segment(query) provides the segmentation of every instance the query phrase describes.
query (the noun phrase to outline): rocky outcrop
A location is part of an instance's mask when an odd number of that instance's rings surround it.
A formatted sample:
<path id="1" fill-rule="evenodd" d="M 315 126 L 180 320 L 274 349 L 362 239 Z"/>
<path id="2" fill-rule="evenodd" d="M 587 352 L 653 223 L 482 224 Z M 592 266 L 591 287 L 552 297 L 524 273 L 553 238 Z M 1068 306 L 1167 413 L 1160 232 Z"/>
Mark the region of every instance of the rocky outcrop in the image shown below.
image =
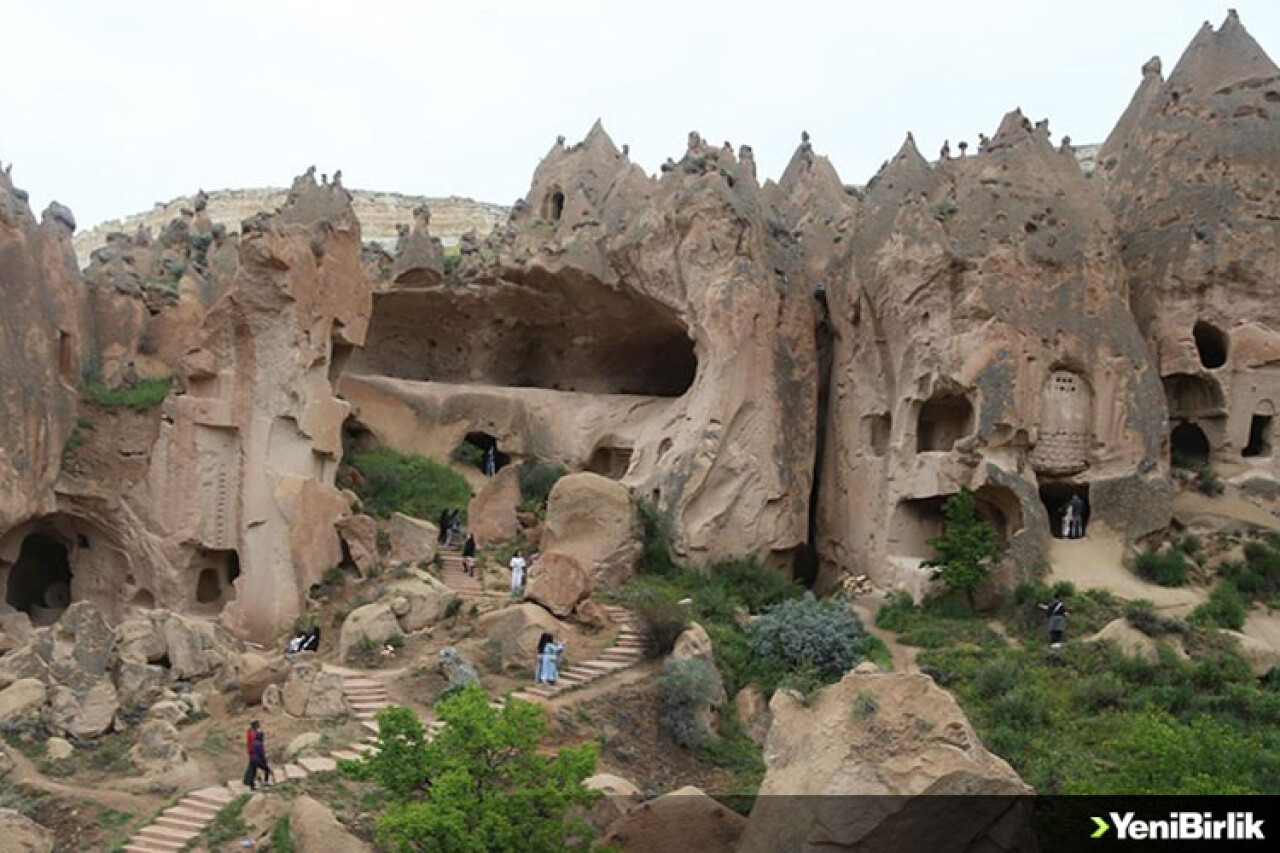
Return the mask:
<path id="1" fill-rule="evenodd" d="M 389 637 L 401 633 L 401 628 L 391 600 L 385 600 L 360 606 L 349 613 L 343 622 L 339 639 L 339 660 L 348 661 L 353 653 L 359 651 L 361 646 L 371 644 L 379 648 Z M 406 603 L 405 612 L 409 611 Z"/>
<path id="2" fill-rule="evenodd" d="M 326 719 L 351 714 L 351 708 L 344 695 L 342 675 L 325 670 L 318 662 L 300 660 L 294 664 L 283 689 L 283 706 L 285 711 L 295 717 Z"/>
<path id="3" fill-rule="evenodd" d="M 308 796 L 303 795 L 295 798 L 289 810 L 289 828 L 294 840 L 295 853 L 368 853 L 372 849 L 347 831 L 327 806 Z"/>
<path id="4" fill-rule="evenodd" d="M 640 526 L 630 493 L 621 483 L 591 472 L 566 475 L 558 480 L 549 493 L 545 525 L 541 545 L 545 553 L 556 552 L 572 556 L 591 572 L 597 586 L 606 589 L 618 588 L 634 575 L 641 555 Z"/>
<path id="5" fill-rule="evenodd" d="M 483 614 L 477 622 L 477 632 L 495 649 L 504 669 L 532 670 L 536 662 L 538 640 L 544 632 L 562 638 L 568 633 L 565 625 L 541 607 L 532 603 L 524 603 L 510 606 Z"/>
<path id="6" fill-rule="evenodd" d="M 594 586 L 590 575 L 576 557 L 556 551 L 550 551 L 542 555 L 528 572 L 530 576 L 526 586 L 526 597 L 544 607 L 557 617 L 566 619 L 579 604 L 589 598 Z"/>
<path id="7" fill-rule="evenodd" d="M 470 250 L 464 241 L 461 265 L 446 284 L 379 293 L 367 346 L 354 356 L 339 387 L 360 409 L 361 422 L 385 441 L 410 449 L 440 448 L 441 456 L 472 432 L 488 434 L 512 458 L 549 457 L 620 481 L 672 515 L 678 549 L 699 561 L 742 552 L 787 553 L 806 541 L 816 419 L 817 375 L 811 292 L 789 237 L 773 224 L 749 154 L 707 144 L 693 133 L 681 162 L 650 179 L 596 126 L 578 146 L 555 145 L 538 167 L 525 202 L 517 206 L 509 226 Z M 422 334 L 426 317 L 455 318 Z"/>
<path id="8" fill-rule="evenodd" d="M 1280 118 L 1275 107 L 1280 93 L 1280 71 L 1231 11 L 1219 30 L 1205 23 L 1165 81 L 1158 58 L 1143 66 L 1143 79 L 1127 110 L 1099 153 L 1098 175 L 1121 236 L 1132 305 L 1164 383 L 1170 413 L 1170 440 L 1175 460 L 1192 469 L 1211 461 L 1220 468 L 1250 466 L 1274 479 L 1280 472 L 1280 455 L 1272 453 L 1274 404 L 1280 399 L 1280 373 L 1274 368 L 1280 348 L 1280 311 L 1272 294 L 1280 259 L 1277 223 L 1280 219 Z"/>
<path id="9" fill-rule="evenodd" d="M 467 512 L 468 531 L 474 535 L 480 544 L 492 544 L 506 541 L 515 537 L 520 529 L 517 512 L 522 500 L 517 468 L 509 465 L 501 469 L 481 487 L 470 501 Z"/>
<path id="10" fill-rule="evenodd" d="M 387 558 L 392 564 L 413 564 L 428 563 L 435 557 L 439 531 L 435 524 L 400 513 L 393 513 L 386 525 L 390 548 Z"/>
<path id="11" fill-rule="evenodd" d="M 28 817 L 13 809 L 3 808 L 0 812 L 0 836 L 5 839 L 7 851 L 11 853 L 52 853 L 54 846 L 54 834 L 43 826 Z"/>
<path id="12" fill-rule="evenodd" d="M 1005 762 L 986 750 L 953 697 L 922 674 L 849 673 L 840 683 L 822 689 L 806 702 L 795 692 L 778 691 L 769 705 L 774 718 L 765 746 L 766 773 L 739 848 L 744 853 L 781 850 L 814 851 L 820 849 L 896 849 L 905 836 L 924 849 L 977 850 L 984 835 L 1001 840 L 994 849 L 1031 849 L 1029 814 L 1018 811 L 1016 796 L 1032 793 Z M 850 796 L 861 796 L 859 809 L 848 809 Z"/>
<path id="13" fill-rule="evenodd" d="M 942 531 L 942 503 L 963 486 L 974 490 L 981 516 L 1008 548 L 1005 581 L 1043 559 L 1052 525 L 1072 493 L 1089 499 L 1090 525 L 1106 525 L 1131 537 L 1146 534 L 1169 523 L 1169 486 L 1160 469 L 1165 413 L 1160 385 L 1128 308 L 1124 274 L 1109 213 L 1071 155 L 1049 145 L 1046 129 L 1010 112 L 977 156 L 926 164 L 910 138 L 868 187 L 843 267 L 827 289 L 832 339 L 832 369 L 818 532 L 825 584 L 843 567 L 857 565 L 880 585 L 921 594 L 930 576 L 919 564 L 933 553 L 927 541 Z"/>
<path id="14" fill-rule="evenodd" d="M 652 851 L 696 850 L 705 853 L 731 853 L 737 849 L 738 840 L 746 824 L 746 819 L 717 802 L 695 786 L 686 786 L 635 807 L 613 823 L 601 840 L 602 845 L 612 846 L 626 853 L 648 853 Z"/>
<path id="15" fill-rule="evenodd" d="M 583 780 L 583 787 L 601 792 L 604 796 L 584 815 L 587 822 L 599 832 L 606 831 L 609 826 L 641 802 L 641 793 L 638 787 L 628 780 L 612 774 L 600 773 Z"/>

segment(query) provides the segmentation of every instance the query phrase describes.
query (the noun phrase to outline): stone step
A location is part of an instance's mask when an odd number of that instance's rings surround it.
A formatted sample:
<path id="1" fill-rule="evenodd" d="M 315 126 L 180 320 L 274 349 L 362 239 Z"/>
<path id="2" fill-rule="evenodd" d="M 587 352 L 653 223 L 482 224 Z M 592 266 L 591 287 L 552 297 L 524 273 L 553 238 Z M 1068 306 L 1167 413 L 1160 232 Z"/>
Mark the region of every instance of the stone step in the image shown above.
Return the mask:
<path id="1" fill-rule="evenodd" d="M 379 711 L 391 706 L 391 702 L 383 700 L 364 700 L 360 701 L 348 701 L 353 710 L 357 712 L 364 711 Z"/>
<path id="2" fill-rule="evenodd" d="M 373 720 L 362 720 L 362 725 L 376 735 L 379 731 L 379 726 L 377 722 Z"/>
<path id="3" fill-rule="evenodd" d="M 218 810 L 226 806 L 234 797 L 221 787 L 211 787 L 189 792 L 183 801 L 192 800 L 212 805 Z"/>
<path id="4" fill-rule="evenodd" d="M 183 801 L 177 805 L 170 808 L 163 813 L 163 815 L 206 824 L 212 820 L 218 810 L 211 807 L 204 807 L 187 803 Z"/>
<path id="5" fill-rule="evenodd" d="M 175 853 L 182 850 L 187 846 L 185 842 L 163 842 L 149 838 L 139 838 L 135 836 L 120 849 L 129 853 Z"/>
<path id="6" fill-rule="evenodd" d="M 344 690 L 364 688 L 371 688 L 386 689 L 387 685 L 379 681 L 362 677 L 344 677 L 343 684 Z"/>
<path id="7" fill-rule="evenodd" d="M 322 757 L 311 757 L 307 758 L 301 758 L 297 762 L 301 767 L 311 773 L 330 772 L 336 769 L 336 763 L 332 758 Z"/>
<path id="8" fill-rule="evenodd" d="M 211 821 L 197 821 L 171 816 L 165 814 L 154 820 L 154 825 L 174 828 L 182 830 L 198 832 L 202 831 Z"/>
<path id="9" fill-rule="evenodd" d="M 298 764 L 290 763 L 284 766 L 283 771 L 283 780 L 287 781 L 306 778 L 310 774 Z"/>
<path id="10" fill-rule="evenodd" d="M 353 746 L 352 750 L 358 754 L 363 755 L 375 749 L 373 744 L 366 742 L 362 742 Z"/>
<path id="11" fill-rule="evenodd" d="M 348 750 L 336 750 L 330 754 L 330 757 L 336 760 L 344 760 L 353 761 L 358 760 L 361 756 L 359 752 Z"/>
<path id="12" fill-rule="evenodd" d="M 153 824 L 140 830 L 135 834 L 135 838 L 152 838 L 162 840 L 172 840 L 180 842 L 186 842 L 198 836 L 201 832 L 182 829 L 164 827 Z"/>

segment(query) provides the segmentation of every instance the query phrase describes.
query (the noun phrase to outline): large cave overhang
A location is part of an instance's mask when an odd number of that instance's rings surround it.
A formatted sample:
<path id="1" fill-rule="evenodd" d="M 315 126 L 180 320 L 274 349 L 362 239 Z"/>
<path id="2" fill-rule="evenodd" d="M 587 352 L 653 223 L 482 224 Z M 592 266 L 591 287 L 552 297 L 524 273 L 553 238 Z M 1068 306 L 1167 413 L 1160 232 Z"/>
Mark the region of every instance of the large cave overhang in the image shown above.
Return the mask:
<path id="1" fill-rule="evenodd" d="M 446 284 L 433 287 L 391 290 L 375 294 L 373 314 L 364 347 L 352 356 L 346 372 L 356 375 L 379 375 L 402 379 L 507 387 L 527 387 L 590 393 L 678 397 L 692 386 L 698 366 L 694 343 L 678 314 L 664 303 L 628 288 L 611 287 L 576 271 L 551 273 L 535 269 L 515 280 L 504 278 L 459 287 Z"/>

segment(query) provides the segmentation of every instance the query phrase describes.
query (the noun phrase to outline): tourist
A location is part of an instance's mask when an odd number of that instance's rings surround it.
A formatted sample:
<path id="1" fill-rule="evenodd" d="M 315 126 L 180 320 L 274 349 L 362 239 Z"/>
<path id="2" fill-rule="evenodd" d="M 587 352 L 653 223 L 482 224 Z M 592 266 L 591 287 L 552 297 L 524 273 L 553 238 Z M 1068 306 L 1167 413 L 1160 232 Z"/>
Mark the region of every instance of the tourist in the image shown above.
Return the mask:
<path id="1" fill-rule="evenodd" d="M 1040 604 L 1039 607 L 1047 612 L 1048 618 L 1048 628 L 1050 639 L 1050 648 L 1055 651 L 1061 648 L 1065 632 L 1067 609 L 1060 592 L 1055 592 L 1052 601 L 1047 604 Z"/>
<path id="2" fill-rule="evenodd" d="M 1074 520 L 1073 507 L 1069 501 L 1063 508 L 1061 527 L 1061 538 L 1066 539 L 1072 538 L 1072 533 L 1074 526 Z"/>
<path id="3" fill-rule="evenodd" d="M 476 543 L 475 538 L 473 533 L 468 532 L 462 550 L 464 573 L 470 576 L 475 576 L 475 565 Z"/>
<path id="4" fill-rule="evenodd" d="M 523 589 L 525 572 L 528 564 L 521 550 L 517 550 L 510 560 L 509 565 L 511 573 L 511 594 L 515 596 L 519 595 Z"/>
<path id="5" fill-rule="evenodd" d="M 1069 510 L 1072 516 L 1071 538 L 1083 538 L 1084 534 L 1084 517 L 1085 505 L 1083 499 L 1077 494 L 1073 494 L 1068 503 Z"/>
<path id="6" fill-rule="evenodd" d="M 251 790 L 255 790 L 259 770 L 266 771 L 269 779 L 270 770 L 266 762 L 264 737 L 259 720 L 253 720 L 246 734 L 246 747 L 248 755 L 248 766 L 243 777 L 243 784 Z"/>
<path id="7" fill-rule="evenodd" d="M 438 544 L 444 545 L 450 528 L 452 519 L 451 512 L 447 507 L 441 510 L 438 520 Z"/>
<path id="8" fill-rule="evenodd" d="M 313 625 L 306 637 L 301 647 L 301 651 L 307 651 L 318 652 L 320 639 L 320 630 L 318 625 Z"/>
<path id="9" fill-rule="evenodd" d="M 251 763 L 256 767 L 254 781 L 257 782 L 257 772 L 261 771 L 263 787 L 269 785 L 272 777 L 272 771 L 266 758 L 265 741 L 265 734 L 260 727 L 256 730 L 256 735 L 251 761 Z"/>
<path id="10" fill-rule="evenodd" d="M 491 445 L 484 451 L 483 464 L 483 470 L 485 475 L 491 477 L 496 474 L 496 445 Z"/>
<path id="11" fill-rule="evenodd" d="M 546 649 L 554 640 L 553 635 L 548 632 L 543 632 L 540 637 L 537 646 L 537 651 L 535 665 L 535 682 L 542 683 L 542 669 L 543 655 Z"/>
<path id="12" fill-rule="evenodd" d="M 459 509 L 453 513 L 450 520 L 448 532 L 446 537 L 445 548 L 452 547 L 456 537 L 461 536 L 461 510 Z"/>
<path id="13" fill-rule="evenodd" d="M 539 683 L 555 685 L 558 680 L 558 671 L 559 663 L 564 647 L 562 643 L 555 642 L 551 635 L 544 633 L 539 645 L 538 664 L 535 680 Z"/>
<path id="14" fill-rule="evenodd" d="M 289 656 L 296 654 L 301 651 L 304 643 L 306 642 L 307 636 L 304 632 L 296 632 L 294 636 L 291 638 L 286 647 L 286 655 Z"/>

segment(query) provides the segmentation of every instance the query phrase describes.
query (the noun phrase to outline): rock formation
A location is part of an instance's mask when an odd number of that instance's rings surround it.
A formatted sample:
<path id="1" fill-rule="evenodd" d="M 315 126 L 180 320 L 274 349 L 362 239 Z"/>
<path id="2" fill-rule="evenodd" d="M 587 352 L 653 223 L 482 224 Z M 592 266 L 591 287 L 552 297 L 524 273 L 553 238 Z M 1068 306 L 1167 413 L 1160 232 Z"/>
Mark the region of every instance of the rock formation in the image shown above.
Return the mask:
<path id="1" fill-rule="evenodd" d="M 1272 449 L 1275 407 L 1280 398 L 1280 310 L 1273 295 L 1280 264 L 1277 224 L 1280 212 L 1280 70 L 1245 30 L 1233 10 L 1218 31 L 1206 22 L 1165 81 L 1158 59 L 1144 65 L 1142 85 L 1100 152 L 1098 175 L 1119 227 L 1134 312 L 1162 378 L 1169 404 L 1171 449 L 1176 463 L 1193 469 L 1212 461 L 1228 473 L 1241 469 L 1273 480 L 1280 472 Z"/>
<path id="2" fill-rule="evenodd" d="M 463 242 L 461 267 L 446 284 L 402 287 L 378 293 L 367 346 L 354 356 L 340 386 L 366 428 L 392 446 L 442 455 L 470 435 L 482 435 L 513 459 L 542 456 L 619 480 L 672 515 L 679 549 L 700 561 L 747 551 L 786 556 L 806 541 L 817 387 L 810 288 L 793 245 L 773 228 L 767 202 L 755 179 L 754 164 L 693 135 L 679 167 L 652 179 L 621 153 L 597 123 L 583 142 L 570 148 L 558 143 L 538 166 L 525 204 L 518 205 L 507 228 L 483 241 Z"/>

